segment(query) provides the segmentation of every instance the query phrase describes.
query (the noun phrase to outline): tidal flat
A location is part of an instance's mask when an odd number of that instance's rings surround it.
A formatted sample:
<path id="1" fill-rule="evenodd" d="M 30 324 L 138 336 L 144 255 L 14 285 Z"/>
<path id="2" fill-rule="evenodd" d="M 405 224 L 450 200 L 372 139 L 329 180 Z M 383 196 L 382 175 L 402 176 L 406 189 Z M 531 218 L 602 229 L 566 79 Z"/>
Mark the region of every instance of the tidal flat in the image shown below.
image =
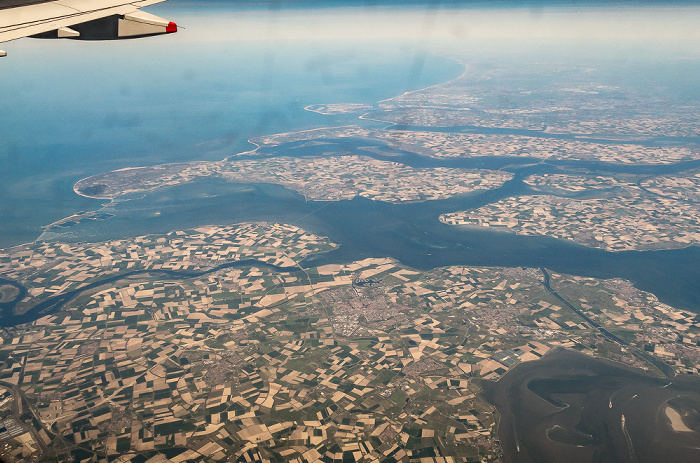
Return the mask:
<path id="1" fill-rule="evenodd" d="M 497 382 L 483 381 L 485 399 L 495 405 L 501 415 L 501 419 L 498 431 L 506 462 L 627 462 L 696 461 L 700 460 L 700 378 L 689 376 L 679 376 L 669 379 L 655 376 L 645 371 L 605 360 L 590 357 L 572 350 L 556 349 L 538 361 L 521 363 L 512 369 Z M 678 415 L 675 425 L 666 411 L 669 407 Z M 688 430 L 677 431 L 681 423 Z"/>

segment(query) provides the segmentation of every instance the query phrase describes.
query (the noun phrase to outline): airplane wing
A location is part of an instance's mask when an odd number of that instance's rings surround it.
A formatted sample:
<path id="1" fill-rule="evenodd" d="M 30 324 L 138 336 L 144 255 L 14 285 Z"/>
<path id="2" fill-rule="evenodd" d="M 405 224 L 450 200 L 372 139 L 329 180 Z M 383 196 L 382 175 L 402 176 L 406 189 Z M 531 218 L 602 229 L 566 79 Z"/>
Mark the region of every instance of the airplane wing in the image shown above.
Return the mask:
<path id="1" fill-rule="evenodd" d="M 88 40 L 104 40 L 130 38 L 177 32 L 177 24 L 139 10 L 143 7 L 166 0 L 58 0 L 54 1 L 38 0 L 0 0 L 0 43 L 28 36 L 43 38 L 68 38 Z M 7 54 L 0 51 L 0 56 Z"/>

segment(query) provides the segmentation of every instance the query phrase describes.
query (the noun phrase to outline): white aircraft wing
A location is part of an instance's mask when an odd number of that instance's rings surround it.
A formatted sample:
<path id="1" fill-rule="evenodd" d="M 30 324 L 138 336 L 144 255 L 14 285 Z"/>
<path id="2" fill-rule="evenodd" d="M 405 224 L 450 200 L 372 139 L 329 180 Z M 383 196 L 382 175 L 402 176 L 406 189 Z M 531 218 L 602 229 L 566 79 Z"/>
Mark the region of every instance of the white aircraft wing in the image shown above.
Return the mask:
<path id="1" fill-rule="evenodd" d="M 139 10 L 142 7 L 161 2 L 166 0 L 59 0 L 53 1 L 31 0 L 0 0 L 0 43 L 28 36 L 43 38 L 68 38 L 88 40 L 106 40 L 139 37 L 176 32 L 178 26 L 174 23 Z M 0 56 L 4 56 L 5 52 L 0 52 Z"/>

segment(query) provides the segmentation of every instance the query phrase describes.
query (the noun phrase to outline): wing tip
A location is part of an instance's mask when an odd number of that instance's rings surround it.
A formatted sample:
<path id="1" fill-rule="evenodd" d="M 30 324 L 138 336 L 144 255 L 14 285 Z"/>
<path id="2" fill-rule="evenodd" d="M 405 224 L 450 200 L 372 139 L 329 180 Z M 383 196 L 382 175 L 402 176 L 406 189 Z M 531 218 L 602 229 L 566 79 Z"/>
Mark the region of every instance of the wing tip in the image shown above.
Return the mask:
<path id="1" fill-rule="evenodd" d="M 166 28 L 166 33 L 173 33 L 177 32 L 177 27 L 176 23 L 173 22 L 169 22 Z"/>

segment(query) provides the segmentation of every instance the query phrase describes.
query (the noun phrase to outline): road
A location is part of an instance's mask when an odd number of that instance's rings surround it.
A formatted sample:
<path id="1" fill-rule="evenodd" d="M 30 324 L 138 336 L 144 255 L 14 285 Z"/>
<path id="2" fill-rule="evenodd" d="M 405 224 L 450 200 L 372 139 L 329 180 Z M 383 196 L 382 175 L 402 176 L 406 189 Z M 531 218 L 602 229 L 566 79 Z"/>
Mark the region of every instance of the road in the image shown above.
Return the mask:
<path id="1" fill-rule="evenodd" d="M 20 419 L 23 414 L 25 406 L 29 410 L 37 422 L 40 423 L 45 432 L 52 437 L 52 433 L 44 427 L 36 412 L 30 405 L 21 389 L 13 384 L 4 381 L 0 381 L 0 386 L 7 388 L 13 395 L 15 406 L 15 416 L 13 417 L 22 428 L 31 433 L 32 437 L 39 447 L 40 449 L 40 457 L 47 454 L 47 447 L 46 445 L 39 435 L 33 424 L 27 424 Z"/>
<path id="2" fill-rule="evenodd" d="M 580 310 L 574 306 L 550 287 L 550 275 L 544 267 L 539 267 L 544 277 L 543 285 L 552 295 L 573 311 L 588 323 L 595 328 L 604 336 L 610 340 L 624 347 L 637 356 L 642 358 L 653 365 L 658 369 L 668 378 L 672 378 L 676 375 L 672 367 L 659 359 L 631 345 L 617 336 L 611 333 Z"/>

